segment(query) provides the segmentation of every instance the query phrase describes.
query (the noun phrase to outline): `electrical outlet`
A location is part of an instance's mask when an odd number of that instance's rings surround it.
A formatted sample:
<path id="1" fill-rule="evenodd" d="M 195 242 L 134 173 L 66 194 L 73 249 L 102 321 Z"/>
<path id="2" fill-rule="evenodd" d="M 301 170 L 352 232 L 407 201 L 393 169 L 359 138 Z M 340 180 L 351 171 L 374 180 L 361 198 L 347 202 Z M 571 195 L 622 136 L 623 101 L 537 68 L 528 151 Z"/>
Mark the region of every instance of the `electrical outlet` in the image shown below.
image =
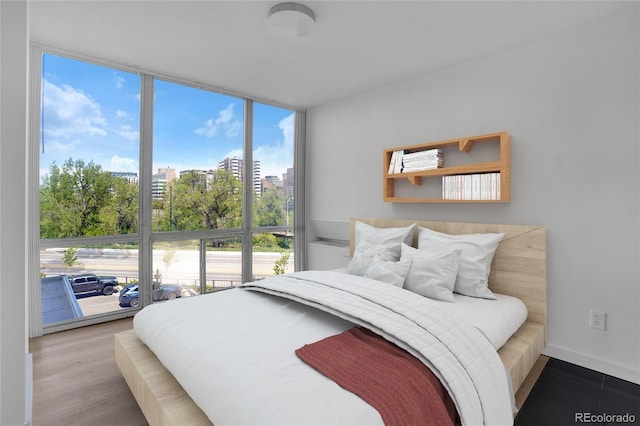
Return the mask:
<path id="1" fill-rule="evenodd" d="M 590 312 L 590 327 L 595 329 L 602 330 L 606 330 L 606 313 L 592 310 Z"/>

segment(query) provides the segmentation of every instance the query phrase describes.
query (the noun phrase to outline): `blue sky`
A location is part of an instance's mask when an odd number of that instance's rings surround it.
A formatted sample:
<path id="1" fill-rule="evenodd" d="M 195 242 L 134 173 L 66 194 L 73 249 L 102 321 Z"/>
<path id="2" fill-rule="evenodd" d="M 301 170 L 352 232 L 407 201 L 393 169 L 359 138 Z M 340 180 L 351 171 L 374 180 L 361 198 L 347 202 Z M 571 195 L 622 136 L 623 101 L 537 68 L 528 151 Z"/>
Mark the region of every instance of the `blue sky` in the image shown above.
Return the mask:
<path id="1" fill-rule="evenodd" d="M 46 174 L 53 160 L 60 166 L 67 158 L 91 160 L 110 171 L 138 172 L 139 154 L 140 77 L 135 74 L 47 54 L 43 59 L 42 128 L 42 142 L 40 158 L 41 175 Z M 156 79 L 154 92 L 153 163 L 154 172 L 160 167 L 172 167 L 178 171 L 188 169 L 216 169 L 218 161 L 228 156 L 242 158 L 244 105 L 241 99 Z M 262 176 L 273 175 L 281 176 L 293 163 L 293 111 L 254 102 L 254 160 L 261 160 Z"/>

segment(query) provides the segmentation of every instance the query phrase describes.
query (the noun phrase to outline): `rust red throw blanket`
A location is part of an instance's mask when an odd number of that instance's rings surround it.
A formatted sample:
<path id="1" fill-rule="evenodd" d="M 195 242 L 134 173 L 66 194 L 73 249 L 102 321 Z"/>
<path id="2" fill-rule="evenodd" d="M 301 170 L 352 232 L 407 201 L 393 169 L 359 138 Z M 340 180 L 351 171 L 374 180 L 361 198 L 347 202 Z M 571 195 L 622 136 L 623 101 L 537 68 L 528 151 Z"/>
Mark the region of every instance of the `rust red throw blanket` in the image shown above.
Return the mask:
<path id="1" fill-rule="evenodd" d="M 453 401 L 435 375 L 419 360 L 390 342 L 363 328 L 355 327 L 342 333 L 302 347 L 295 351 L 299 358 L 344 388 L 357 395 L 376 409 L 380 414 L 386 426 L 403 425 L 452 425 L 459 422 Z"/>

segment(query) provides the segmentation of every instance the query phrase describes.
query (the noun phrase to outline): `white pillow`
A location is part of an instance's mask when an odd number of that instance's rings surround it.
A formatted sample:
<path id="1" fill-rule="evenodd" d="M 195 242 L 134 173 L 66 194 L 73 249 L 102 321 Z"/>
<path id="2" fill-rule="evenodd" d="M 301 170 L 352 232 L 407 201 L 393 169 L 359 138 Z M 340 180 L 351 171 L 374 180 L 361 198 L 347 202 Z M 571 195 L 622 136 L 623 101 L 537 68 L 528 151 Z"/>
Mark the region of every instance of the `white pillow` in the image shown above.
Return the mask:
<path id="1" fill-rule="evenodd" d="M 454 302 L 453 290 L 460 261 L 461 254 L 461 250 L 418 250 L 403 243 L 401 250 L 401 261 L 411 260 L 411 265 L 404 284 L 404 288 L 415 293 L 434 299 L 449 302 Z"/>
<path id="2" fill-rule="evenodd" d="M 384 260 L 381 255 L 375 255 L 362 276 L 374 279 L 402 288 L 412 263 L 410 259 L 396 262 Z"/>
<path id="3" fill-rule="evenodd" d="M 358 247 L 361 241 L 366 240 L 376 244 L 390 244 L 397 243 L 399 244 L 403 242 L 411 246 L 413 242 L 413 233 L 416 223 L 406 227 L 396 228 L 377 228 L 359 221 L 356 221 L 355 228 L 355 247 Z M 398 245 L 398 256 L 400 255 L 399 251 L 400 249 Z"/>
<path id="4" fill-rule="evenodd" d="M 400 243 L 390 244 L 385 245 L 377 244 L 364 240 L 356 248 L 353 256 L 347 267 L 346 272 L 349 274 L 362 276 L 372 260 L 374 256 L 378 255 L 382 260 L 391 261 L 395 261 L 399 259 L 400 247 Z"/>
<path id="5" fill-rule="evenodd" d="M 427 228 L 419 227 L 418 248 L 437 251 L 445 249 L 460 249 L 462 252 L 454 289 L 454 292 L 469 296 L 491 299 L 495 299 L 495 295 L 488 289 L 488 279 L 492 260 L 499 244 L 505 234 L 501 233 L 469 234 L 453 235 L 437 232 Z"/>

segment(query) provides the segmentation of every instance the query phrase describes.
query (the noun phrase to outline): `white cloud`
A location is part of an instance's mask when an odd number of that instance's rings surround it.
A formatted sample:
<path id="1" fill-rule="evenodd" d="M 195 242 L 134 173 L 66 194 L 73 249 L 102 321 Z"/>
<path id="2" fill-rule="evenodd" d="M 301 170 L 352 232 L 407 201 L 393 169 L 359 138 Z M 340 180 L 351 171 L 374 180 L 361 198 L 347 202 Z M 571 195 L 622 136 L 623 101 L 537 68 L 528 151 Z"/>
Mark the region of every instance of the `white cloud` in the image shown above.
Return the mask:
<path id="1" fill-rule="evenodd" d="M 120 110 L 117 110 L 116 112 L 116 116 L 117 118 L 125 121 L 129 121 L 131 119 L 128 113 L 124 111 Z"/>
<path id="2" fill-rule="evenodd" d="M 231 125 L 226 126 L 225 130 L 226 130 L 225 134 L 227 138 L 231 138 L 237 135 L 242 131 L 243 127 L 243 123 L 237 120 L 236 120 L 229 124 Z"/>
<path id="3" fill-rule="evenodd" d="M 124 77 L 114 72 L 114 83 L 116 88 L 122 88 L 123 85 L 125 81 Z"/>
<path id="4" fill-rule="evenodd" d="M 58 154 L 58 157 L 66 158 L 73 157 L 79 148 L 81 148 L 82 144 L 81 140 L 74 139 L 63 142 L 58 139 L 54 138 L 44 138 L 44 147 L 42 148 L 46 154 L 50 153 L 54 153 Z"/>
<path id="5" fill-rule="evenodd" d="M 127 158 L 119 157 L 118 155 L 114 155 L 111 159 L 109 166 L 106 168 L 108 171 L 127 172 L 138 172 L 138 164 L 136 160 L 131 158 Z"/>
<path id="6" fill-rule="evenodd" d="M 284 146 L 292 150 L 294 143 L 294 114 L 290 114 L 290 115 L 284 118 L 279 122 L 278 126 L 283 132 Z"/>
<path id="7" fill-rule="evenodd" d="M 43 79 L 43 100 L 44 130 L 45 136 L 54 138 L 67 139 L 80 135 L 89 136 L 107 136 L 106 128 L 107 122 L 102 114 L 100 104 L 91 99 L 87 94 L 68 85 L 58 86 Z"/>
<path id="8" fill-rule="evenodd" d="M 242 122 L 234 118 L 234 104 L 230 104 L 218 113 L 218 117 L 214 119 L 212 118 L 205 121 L 202 126 L 194 131 L 196 134 L 204 136 L 208 138 L 213 138 L 222 130 L 228 138 L 234 137 L 242 130 L 243 126 Z"/>
<path id="9" fill-rule="evenodd" d="M 282 174 L 286 172 L 286 169 L 293 166 L 294 127 L 294 113 L 282 119 L 277 125 L 282 131 L 282 139 L 270 145 L 263 145 L 254 150 L 253 156 L 254 160 L 260 160 L 261 170 L 262 177 L 269 176 L 277 176 L 282 179 Z"/>
<path id="10" fill-rule="evenodd" d="M 124 138 L 129 140 L 134 141 L 139 139 L 139 130 L 133 129 L 131 126 L 127 125 L 122 125 L 119 129 L 115 131 L 117 134 Z"/>
<path id="11" fill-rule="evenodd" d="M 241 149 L 236 149 L 228 152 L 223 158 L 232 158 L 236 157 L 237 158 L 243 158 L 243 150 Z"/>

